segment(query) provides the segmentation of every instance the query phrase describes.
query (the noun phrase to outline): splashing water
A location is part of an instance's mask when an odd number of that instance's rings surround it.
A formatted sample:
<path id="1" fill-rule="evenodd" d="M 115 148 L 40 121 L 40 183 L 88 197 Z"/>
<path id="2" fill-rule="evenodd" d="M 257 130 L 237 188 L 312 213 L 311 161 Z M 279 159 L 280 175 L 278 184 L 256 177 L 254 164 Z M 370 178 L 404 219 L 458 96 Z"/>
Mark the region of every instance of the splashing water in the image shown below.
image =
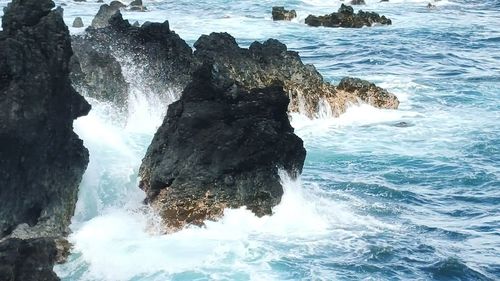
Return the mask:
<path id="1" fill-rule="evenodd" d="M 176 99 L 180 92 L 166 86 L 160 103 L 154 90 L 148 88 L 147 78 L 137 74 L 141 67 L 127 63 L 126 53 L 120 60 L 127 80 L 132 87 L 126 124 L 117 121 L 118 111 L 109 105 L 90 99 L 93 108 L 90 115 L 75 121 L 75 129 L 90 150 L 90 162 L 82 183 L 70 239 L 75 246 L 68 262 L 55 268 L 62 280 L 131 280 L 135 281 L 164 280 L 500 280 L 500 125 L 500 105 L 497 98 L 500 88 L 500 21 L 498 1 L 438 1 L 436 9 L 426 9 L 427 0 L 393 0 L 381 3 L 377 0 L 366 0 L 367 5 L 354 8 L 378 12 L 392 19 L 393 26 L 355 29 L 310 28 L 303 23 L 308 14 L 322 15 L 338 10 L 341 1 L 285 1 L 278 4 L 297 11 L 299 17 L 291 22 L 272 22 L 269 11 L 276 1 L 145 1 L 148 13 L 124 12 L 124 17 L 138 22 L 170 20 L 170 27 L 191 45 L 200 35 L 216 31 L 229 31 L 243 47 L 256 40 L 278 39 L 300 54 L 305 63 L 313 63 L 328 81 L 335 83 L 345 76 L 354 76 L 369 80 L 397 95 L 401 103 L 399 110 L 379 110 L 366 105 L 351 106 L 340 118 L 332 119 L 327 105 L 322 108 L 321 118 L 314 121 L 293 113 L 291 119 L 298 135 L 304 140 L 308 153 L 302 177 L 296 182 L 282 175 L 285 193 L 273 216 L 258 218 L 245 209 L 226 210 L 223 219 L 217 222 L 208 222 L 204 228 L 192 227 L 171 235 L 160 235 L 157 216 L 141 203 L 145 195 L 137 186 L 137 170 L 156 129 L 161 123 L 168 103 Z M 65 3 L 65 20 L 69 25 L 77 15 L 88 25 L 100 6 L 93 1 L 81 2 L 61 0 L 56 3 Z M 72 33 L 80 33 L 81 29 L 70 28 Z M 0 0 L 0 6 L 4 7 L 8 1 Z"/>

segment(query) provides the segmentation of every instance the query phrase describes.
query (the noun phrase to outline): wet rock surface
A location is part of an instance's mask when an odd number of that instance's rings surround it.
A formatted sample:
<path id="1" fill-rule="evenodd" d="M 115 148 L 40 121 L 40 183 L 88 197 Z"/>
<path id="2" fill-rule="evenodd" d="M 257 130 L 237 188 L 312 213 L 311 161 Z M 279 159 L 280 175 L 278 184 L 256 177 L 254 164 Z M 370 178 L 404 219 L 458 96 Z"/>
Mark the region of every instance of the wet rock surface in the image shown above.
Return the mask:
<path id="1" fill-rule="evenodd" d="M 204 35 L 193 45 L 196 49 L 194 53 L 195 57 L 198 61 L 212 61 L 227 69 L 231 78 L 235 80 L 248 89 L 265 87 L 277 83 L 282 84 L 290 99 L 289 112 L 299 112 L 315 118 L 320 107 L 329 107 L 334 116 L 337 116 L 345 111 L 348 104 L 353 103 L 365 102 L 377 107 L 386 108 L 397 108 L 398 102 L 395 96 L 387 92 L 375 91 L 371 95 L 363 94 L 363 91 L 356 91 L 355 87 L 346 87 L 339 89 L 327 82 L 323 78 L 313 65 L 303 64 L 297 52 L 288 51 L 286 45 L 272 38 L 263 43 L 253 42 L 248 49 L 240 48 L 233 37 L 226 33 L 213 33 L 209 35 Z M 381 96 L 376 95 L 383 92 Z"/>
<path id="2" fill-rule="evenodd" d="M 286 20 L 289 21 L 297 17 L 296 11 L 294 10 L 287 10 L 283 7 L 281 6 L 276 6 L 272 8 L 272 16 L 273 20 L 278 21 Z"/>
<path id="3" fill-rule="evenodd" d="M 0 242 L 0 280 L 5 281 L 58 281 L 59 279 L 52 269 L 56 260 L 57 252 L 55 243 L 53 239 L 48 238 L 26 239 L 27 240 L 14 238 Z"/>
<path id="4" fill-rule="evenodd" d="M 353 103 L 366 102 L 374 106 L 384 108 L 397 108 L 397 98 L 391 94 L 369 99 L 364 96 L 358 96 L 356 92 L 338 91 L 335 86 L 326 82 L 313 65 L 304 65 L 296 52 L 288 51 L 286 46 L 278 41 L 271 39 L 262 43 L 254 42 L 248 49 L 240 48 L 233 37 L 226 33 L 215 33 L 201 36 L 194 44 L 195 52 L 174 32 L 170 30 L 168 22 L 160 23 L 146 23 L 139 27 L 131 26 L 118 12 L 110 18 L 108 27 L 98 29 L 89 28 L 83 37 L 73 39 L 84 43 L 74 44 L 76 54 L 97 52 L 102 57 L 113 57 L 120 62 L 123 74 L 124 68 L 133 69 L 134 77 L 143 79 L 130 82 L 137 84 L 147 84 L 150 89 L 162 96 L 167 96 L 171 99 L 171 92 L 179 92 L 187 85 L 194 70 L 205 62 L 214 62 L 226 69 L 232 78 L 248 89 L 265 87 L 280 82 L 291 100 L 289 108 L 289 112 L 300 112 L 310 117 L 316 117 L 320 109 L 325 107 L 332 112 L 332 116 L 337 116 L 345 111 L 347 105 Z M 113 97 L 107 94 L 91 96 L 108 101 L 119 101 L 121 107 L 126 97 Z M 82 70 L 88 79 L 94 77 L 92 69 Z M 109 79 L 117 82 L 118 71 L 113 71 Z M 116 91 L 116 95 L 122 96 L 125 91 Z M 102 83 L 97 80 L 93 83 L 96 87 Z M 104 89 L 109 83 L 102 81 Z M 82 60 L 81 65 L 91 65 Z M 102 73 L 98 68 L 95 73 Z M 87 92 L 96 93 L 92 89 Z M 109 92 L 105 88 L 102 92 Z M 117 86 L 121 84 L 112 82 Z"/>
<path id="5" fill-rule="evenodd" d="M 127 6 L 118 1 L 113 1 L 109 4 L 110 5 L 106 4 L 101 5 L 98 11 L 98 12 L 92 21 L 91 26 L 95 28 L 101 28 L 106 27 L 109 25 L 109 21 L 112 16 L 118 11 L 122 8 L 126 7 Z"/>
<path id="6" fill-rule="evenodd" d="M 93 47 L 91 42 L 80 37 L 74 37 L 72 41 L 72 46 L 74 51 L 73 62 L 71 69 L 71 79 L 76 89 L 87 96 L 103 101 L 111 102 L 113 104 L 124 110 L 126 109 L 129 90 L 129 85 L 125 80 L 120 63 L 116 59 L 109 50 L 99 50 Z"/>
<path id="7" fill-rule="evenodd" d="M 241 87 L 216 65 L 204 64 L 193 76 L 193 81 L 186 87 L 180 100 L 170 105 L 163 124 L 155 135 L 140 168 L 141 182 L 140 187 L 147 192 L 147 201 L 159 212 L 167 227 L 167 231 L 175 231 L 187 224 L 201 225 L 205 219 L 216 219 L 222 216 L 224 208 L 236 208 L 245 206 L 259 216 L 272 214 L 272 207 L 279 204 L 283 191 L 277 169 L 282 168 L 293 176 L 301 172 L 306 152 L 301 139 L 295 135 L 288 119 L 287 110 L 289 99 L 280 86 L 272 86 L 248 91 Z"/>
<path id="8" fill-rule="evenodd" d="M 69 76 L 69 67 L 72 54 L 71 39 L 60 10 L 52 10 L 54 3 L 48 0 L 15 0 L 6 7 L 0 34 L 0 147 L 0 255 L 0 259 L 10 263 L 0 262 L 0 280 L 58 280 L 52 272 L 53 259 L 51 252 L 57 251 L 54 240 L 66 236 L 77 198 L 78 186 L 88 163 L 88 152 L 83 143 L 73 131 L 73 120 L 88 113 L 91 106 L 72 88 Z"/>
<path id="9" fill-rule="evenodd" d="M 120 87 L 121 81 L 126 78 L 125 71 L 134 72 L 129 77 L 130 86 L 139 87 L 143 84 L 160 96 L 167 96 L 174 92 L 180 92 L 187 84 L 195 66 L 191 48 L 174 31 L 170 30 L 168 21 L 161 23 L 154 23 L 146 22 L 141 27 L 133 26 L 117 11 L 110 19 L 107 26 L 102 28 L 88 28 L 85 34 L 73 38 L 75 52 L 84 76 L 78 76 L 79 71 L 77 65 L 72 70 L 75 83 L 79 82 L 78 78 L 86 80 L 89 84 L 94 85 L 89 91 L 92 97 L 111 102 L 118 101 L 120 106 L 125 106 L 127 97 L 125 87 Z M 110 65 L 111 71 L 107 76 L 94 75 L 107 72 L 106 66 L 90 62 L 88 61 L 94 57 L 99 57 L 107 61 L 116 60 L 121 68 L 121 71 L 115 63 Z M 91 94 L 96 93 L 95 88 L 107 94 Z M 111 96 L 114 88 L 117 97 Z"/>
<path id="10" fill-rule="evenodd" d="M 81 17 L 76 17 L 73 22 L 72 27 L 79 28 L 85 27 L 84 26 L 84 25 L 83 21 Z"/>
<path id="11" fill-rule="evenodd" d="M 364 5 L 366 4 L 364 0 L 353 0 L 349 2 L 351 3 L 349 4 L 354 5 Z"/>
<path id="12" fill-rule="evenodd" d="M 375 24 L 386 25 L 391 25 L 392 21 L 384 16 L 380 16 L 380 15 L 374 12 L 365 12 L 361 10 L 354 14 L 354 9 L 350 6 L 342 4 L 338 11 L 338 12 L 327 15 L 322 16 L 318 16 L 310 15 L 305 19 L 305 23 L 311 26 L 339 27 L 350 28 L 360 28 L 364 26 L 371 26 Z"/>
<path id="13" fill-rule="evenodd" d="M 399 102 L 395 96 L 384 89 L 375 85 L 376 84 L 358 78 L 348 77 L 344 77 L 340 82 L 336 89 L 340 92 L 343 92 L 353 94 L 359 98 L 367 103 L 380 108 L 386 108 L 395 109 L 399 106 Z"/>

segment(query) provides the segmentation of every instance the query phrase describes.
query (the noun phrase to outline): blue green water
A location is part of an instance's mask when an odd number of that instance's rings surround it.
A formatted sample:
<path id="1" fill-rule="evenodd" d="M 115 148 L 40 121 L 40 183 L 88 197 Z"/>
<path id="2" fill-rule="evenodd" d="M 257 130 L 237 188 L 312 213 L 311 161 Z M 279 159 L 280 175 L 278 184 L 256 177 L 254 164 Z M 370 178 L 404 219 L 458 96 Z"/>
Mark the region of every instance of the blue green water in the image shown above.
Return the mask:
<path id="1" fill-rule="evenodd" d="M 144 83 L 136 83 L 131 96 L 130 114 L 126 125 L 115 122 L 113 108 L 91 100 L 95 110 L 88 116 L 77 120 L 75 128 L 91 152 L 91 162 L 82 184 L 71 239 L 75 246 L 69 262 L 55 268 L 63 280 L 365 280 L 500 280 L 500 1 L 440 1 L 432 11 L 426 8 L 427 1 L 390 0 L 387 4 L 368 0 L 362 9 L 377 11 L 392 19 L 393 26 L 352 29 L 311 28 L 302 23 L 309 13 L 324 14 L 337 10 L 341 1 L 228 1 L 214 0 L 192 1 L 144 1 L 150 12 L 140 13 L 125 12 L 124 17 L 134 21 L 170 21 L 170 27 L 191 44 L 201 35 L 216 31 L 228 31 L 245 47 L 255 40 L 278 39 L 300 54 L 305 62 L 314 64 L 328 81 L 336 82 L 348 75 L 370 80 L 396 94 L 401 102 L 399 110 L 380 110 L 365 106 L 354 106 L 338 119 L 324 118 L 311 121 L 300 115 L 292 115 L 292 123 L 304 141 L 308 153 L 301 181 L 293 183 L 284 177 L 285 194 L 273 217 L 257 218 L 245 210 L 228 210 L 222 221 L 208 224 L 205 229 L 193 228 L 170 235 L 158 235 L 156 217 L 140 203 L 144 196 L 137 186 L 136 173 L 142 157 L 164 113 L 166 102 L 157 100 Z M 75 16 L 81 16 L 89 24 L 100 4 L 57 1 L 66 3 L 65 18 L 69 25 Z M 270 7 L 280 4 L 297 10 L 299 18 L 291 22 L 273 22 L 270 18 Z M 125 74 L 130 82 L 137 82 L 136 70 L 132 66 Z M 395 126 L 403 121 L 407 126 Z"/>

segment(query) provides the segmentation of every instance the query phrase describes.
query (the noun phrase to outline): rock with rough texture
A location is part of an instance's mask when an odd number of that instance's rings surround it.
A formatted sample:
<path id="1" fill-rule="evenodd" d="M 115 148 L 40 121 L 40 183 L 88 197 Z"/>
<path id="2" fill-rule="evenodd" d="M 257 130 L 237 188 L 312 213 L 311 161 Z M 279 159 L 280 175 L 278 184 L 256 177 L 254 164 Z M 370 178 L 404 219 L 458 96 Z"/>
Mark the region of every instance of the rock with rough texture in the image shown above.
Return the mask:
<path id="1" fill-rule="evenodd" d="M 347 6 L 342 4 L 337 13 L 333 13 L 328 15 L 320 16 L 309 15 L 305 20 L 305 23 L 311 26 L 339 27 L 350 28 L 360 28 L 364 26 L 371 26 L 375 24 L 386 25 L 391 25 L 392 21 L 384 16 L 380 16 L 380 15 L 374 12 L 368 12 L 360 11 L 356 14 L 351 6 Z"/>
<path id="2" fill-rule="evenodd" d="M 222 216 L 224 208 L 236 208 L 245 206 L 259 216 L 272 214 L 271 208 L 279 203 L 283 192 L 277 169 L 282 168 L 294 177 L 301 172 L 305 156 L 305 151 L 302 140 L 296 136 L 289 122 L 287 113 L 288 99 L 281 86 L 272 86 L 248 91 L 229 78 L 224 69 L 216 65 L 204 64 L 193 76 L 193 80 L 185 89 L 180 100 L 170 105 L 165 120 L 154 137 L 140 168 L 141 181 L 140 186 L 147 194 L 147 201 L 158 210 L 166 225 L 169 232 L 178 230 L 187 224 L 202 225 L 204 220 L 213 220 Z"/>
<path id="3" fill-rule="evenodd" d="M 81 37 L 73 37 L 72 44 L 74 52 L 74 57 L 75 63 L 72 64 L 71 71 L 71 79 L 76 89 L 87 96 L 103 101 L 111 102 L 124 110 L 126 109 L 129 90 L 129 84 L 125 81 L 120 64 L 110 52 L 95 49 L 93 45 Z"/>
<path id="4" fill-rule="evenodd" d="M 72 27 L 76 28 L 80 28 L 84 27 L 84 25 L 83 21 L 81 17 L 76 17 L 73 22 Z"/>
<path id="5" fill-rule="evenodd" d="M 87 54 L 92 54 L 109 59 L 113 58 L 121 65 L 121 72 L 132 87 L 140 87 L 147 86 L 148 90 L 162 97 L 171 95 L 172 90 L 179 93 L 187 84 L 196 65 L 193 58 L 192 50 L 187 43 L 178 36 L 174 31 L 170 30 L 168 21 L 161 23 L 154 23 L 146 22 L 141 27 L 133 26 L 126 20 L 122 18 L 121 14 L 118 10 L 110 19 L 107 26 L 102 28 L 88 28 L 85 34 L 74 38 L 74 48 L 81 66 L 84 73 L 93 73 L 92 69 L 85 70 L 84 65 L 101 67 L 98 65 L 87 62 L 88 56 L 78 57 L 80 53 Z M 120 87 L 121 79 L 117 67 L 113 74 L 107 77 L 103 75 L 103 79 L 109 79 L 110 81 L 95 80 Z M 116 91 L 118 96 L 115 100 L 111 95 L 101 95 L 96 97 L 109 101 L 118 100 L 121 104 L 124 91 Z M 97 68 L 94 72 L 105 73 Z M 134 75 L 125 76 L 126 71 Z M 95 88 L 99 88 L 98 83 Z"/>
<path id="6" fill-rule="evenodd" d="M 365 102 L 377 107 L 386 108 L 397 108 L 399 103 L 396 97 L 391 94 L 384 95 L 377 98 L 360 95 L 355 91 L 337 90 L 336 87 L 324 81 L 321 75 L 313 65 L 304 65 L 297 52 L 289 51 L 285 45 L 274 39 L 269 39 L 263 43 L 255 42 L 250 45 L 249 49 L 240 48 L 233 37 L 226 33 L 213 33 L 209 35 L 203 35 L 195 43 L 195 58 L 199 61 L 212 61 L 228 69 L 229 75 L 247 89 L 267 87 L 278 82 L 283 86 L 290 99 L 289 112 L 300 112 L 314 118 L 322 107 L 330 108 L 333 116 L 337 116 L 345 111 L 347 104 Z"/>
<path id="7" fill-rule="evenodd" d="M 130 10 L 133 11 L 145 11 L 148 9 L 143 5 L 142 0 L 135 0 L 130 3 Z"/>
<path id="8" fill-rule="evenodd" d="M 312 117 L 318 116 L 319 111 L 330 110 L 333 116 L 337 116 L 345 111 L 347 105 L 352 103 L 367 102 L 375 106 L 385 108 L 396 108 L 398 103 L 394 95 L 383 96 L 377 105 L 353 92 L 339 91 L 332 85 L 324 81 L 313 65 L 304 65 L 296 52 L 288 51 L 285 45 L 276 40 L 271 39 L 263 43 L 255 42 L 248 49 L 240 48 L 233 37 L 226 33 L 215 33 L 201 36 L 194 46 L 196 50 L 193 55 L 191 48 L 179 36 L 169 29 L 168 23 L 146 23 L 141 27 L 132 26 L 117 13 L 109 20 L 110 25 L 99 29 L 89 28 L 81 39 L 75 38 L 75 42 L 80 41 L 89 42 L 80 46 L 94 50 L 103 56 L 110 55 L 119 61 L 122 68 L 134 73 L 132 77 L 127 78 L 133 88 L 141 84 L 147 84 L 149 90 L 171 101 L 171 90 L 180 92 L 187 84 L 194 70 L 205 62 L 215 62 L 228 69 L 232 78 L 248 89 L 265 87 L 279 81 L 291 99 L 289 112 L 300 112 Z M 108 94 L 97 97 L 113 101 Z M 75 52 L 79 54 L 79 45 L 74 43 Z M 121 96 L 124 91 L 116 91 L 117 95 Z M 124 101 L 121 97 L 116 97 L 119 102 Z"/>
<path id="9" fill-rule="evenodd" d="M 289 21 L 297 17 L 296 11 L 294 10 L 285 10 L 285 8 L 283 7 L 276 6 L 272 8 L 272 16 L 273 20 L 278 21 L 286 20 Z"/>
<path id="10" fill-rule="evenodd" d="M 349 3 L 352 5 L 366 5 L 366 4 L 364 0 L 353 0 Z"/>
<path id="11" fill-rule="evenodd" d="M 88 113 L 91 106 L 72 88 L 69 76 L 69 65 L 72 54 L 71 39 L 60 10 L 52 10 L 54 3 L 49 0 L 14 0 L 5 8 L 0 37 L 0 218 L 0 280 L 28 281 L 33 280 L 58 280 L 51 270 L 55 258 L 51 254 L 58 251 L 54 240 L 65 237 L 76 203 L 79 184 L 88 163 L 88 152 L 83 143 L 73 131 L 73 120 Z"/>
<path id="12" fill-rule="evenodd" d="M 0 280 L 5 281 L 56 281 L 60 280 L 53 271 L 53 267 L 56 261 L 57 253 L 56 246 L 54 240 L 49 238 L 25 239 L 27 240 L 13 238 L 0 242 Z"/>
<path id="13" fill-rule="evenodd" d="M 17 224 L 26 223 L 31 226 L 41 223 L 50 223 L 61 232 L 65 229 L 73 213 L 79 183 L 88 162 L 88 152 L 84 147 L 82 142 L 73 131 L 73 120 L 88 113 L 91 106 L 72 88 L 69 76 L 69 63 L 72 55 L 71 40 L 68 30 L 59 13 L 51 10 L 54 5 L 50 0 L 34 0 L 26 1 L 14 0 L 5 10 L 0 38 L 0 121 L 0 145 L 0 187 L 0 233 L 9 234 Z"/>
<path id="14" fill-rule="evenodd" d="M 394 95 L 393 95 L 383 88 L 379 87 L 374 84 L 362 79 L 350 77 L 344 77 L 340 82 L 336 89 L 340 92 L 353 93 L 362 100 L 376 107 L 397 108 L 399 104 L 398 100 L 394 99 Z"/>
<path id="15" fill-rule="evenodd" d="M 118 1 L 113 1 L 108 5 L 109 4 L 104 4 L 100 6 L 100 8 L 98 12 L 92 21 L 91 26 L 95 28 L 101 28 L 105 27 L 109 25 L 109 21 L 112 16 L 122 8 L 126 7 L 127 6 Z"/>

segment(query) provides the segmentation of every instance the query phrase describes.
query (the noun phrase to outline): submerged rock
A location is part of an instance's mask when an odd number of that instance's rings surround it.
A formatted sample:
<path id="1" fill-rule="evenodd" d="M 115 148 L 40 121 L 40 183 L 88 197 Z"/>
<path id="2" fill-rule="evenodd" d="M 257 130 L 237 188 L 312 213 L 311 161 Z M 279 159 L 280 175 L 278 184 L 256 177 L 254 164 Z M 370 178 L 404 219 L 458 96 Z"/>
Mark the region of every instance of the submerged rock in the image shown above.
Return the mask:
<path id="1" fill-rule="evenodd" d="M 248 91 L 229 78 L 219 66 L 206 64 L 201 69 L 194 73 L 193 80 L 185 89 L 180 99 L 169 106 L 164 122 L 155 135 L 140 168 L 141 188 L 147 192 L 147 201 L 159 212 L 167 227 L 167 231 L 175 231 L 187 224 L 202 225 L 204 220 L 213 220 L 222 216 L 224 208 L 236 208 L 245 206 L 259 216 L 272 214 L 271 208 L 279 203 L 283 193 L 277 169 L 281 168 L 296 177 L 301 171 L 306 153 L 301 139 L 294 134 L 287 115 L 288 98 L 280 86 L 272 86 Z"/>
<path id="2" fill-rule="evenodd" d="M 339 27 L 350 28 L 360 28 L 364 26 L 371 26 L 374 24 L 389 25 L 393 24 L 391 20 L 374 12 L 368 12 L 360 11 L 356 14 L 351 6 L 347 6 L 342 4 L 337 13 L 333 13 L 328 15 L 320 16 L 309 15 L 305 20 L 305 23 L 311 26 Z"/>
<path id="3" fill-rule="evenodd" d="M 294 10 L 285 10 L 285 8 L 284 7 L 280 7 L 276 6 L 272 8 L 272 19 L 276 21 L 285 20 L 289 21 L 297 17 L 296 11 Z"/>
<path id="4" fill-rule="evenodd" d="M 345 111 L 348 104 L 353 103 L 365 102 L 374 106 L 384 108 L 397 108 L 399 102 L 395 96 L 385 91 L 375 91 L 368 94 L 364 91 L 359 91 L 352 87 L 343 87 L 339 89 L 329 83 L 325 82 L 323 78 L 313 65 L 304 65 L 297 52 L 289 51 L 285 45 L 274 39 L 269 39 L 263 43 L 255 42 L 250 45 L 249 49 L 240 48 L 233 37 L 226 33 L 213 33 L 209 35 L 203 35 L 195 43 L 195 58 L 199 61 L 212 61 L 226 68 L 232 78 L 248 89 L 265 87 L 277 83 L 282 84 L 290 99 L 289 112 L 300 112 L 314 118 L 321 107 L 325 106 L 331 109 L 332 115 L 337 116 Z"/>
<path id="5" fill-rule="evenodd" d="M 57 250 L 53 240 L 67 234 L 69 223 L 74 211 L 80 181 L 88 163 L 88 152 L 83 143 L 73 131 L 73 120 L 88 113 L 91 106 L 72 88 L 69 76 L 69 66 L 72 53 L 70 35 L 59 10 L 52 10 L 54 3 L 49 0 L 14 0 L 5 8 L 0 39 L 0 231 L 0 280 L 58 280 L 52 270 L 53 259 L 51 253 Z M 31 239 L 43 238 L 39 240 L 18 240 L 14 238 Z"/>

